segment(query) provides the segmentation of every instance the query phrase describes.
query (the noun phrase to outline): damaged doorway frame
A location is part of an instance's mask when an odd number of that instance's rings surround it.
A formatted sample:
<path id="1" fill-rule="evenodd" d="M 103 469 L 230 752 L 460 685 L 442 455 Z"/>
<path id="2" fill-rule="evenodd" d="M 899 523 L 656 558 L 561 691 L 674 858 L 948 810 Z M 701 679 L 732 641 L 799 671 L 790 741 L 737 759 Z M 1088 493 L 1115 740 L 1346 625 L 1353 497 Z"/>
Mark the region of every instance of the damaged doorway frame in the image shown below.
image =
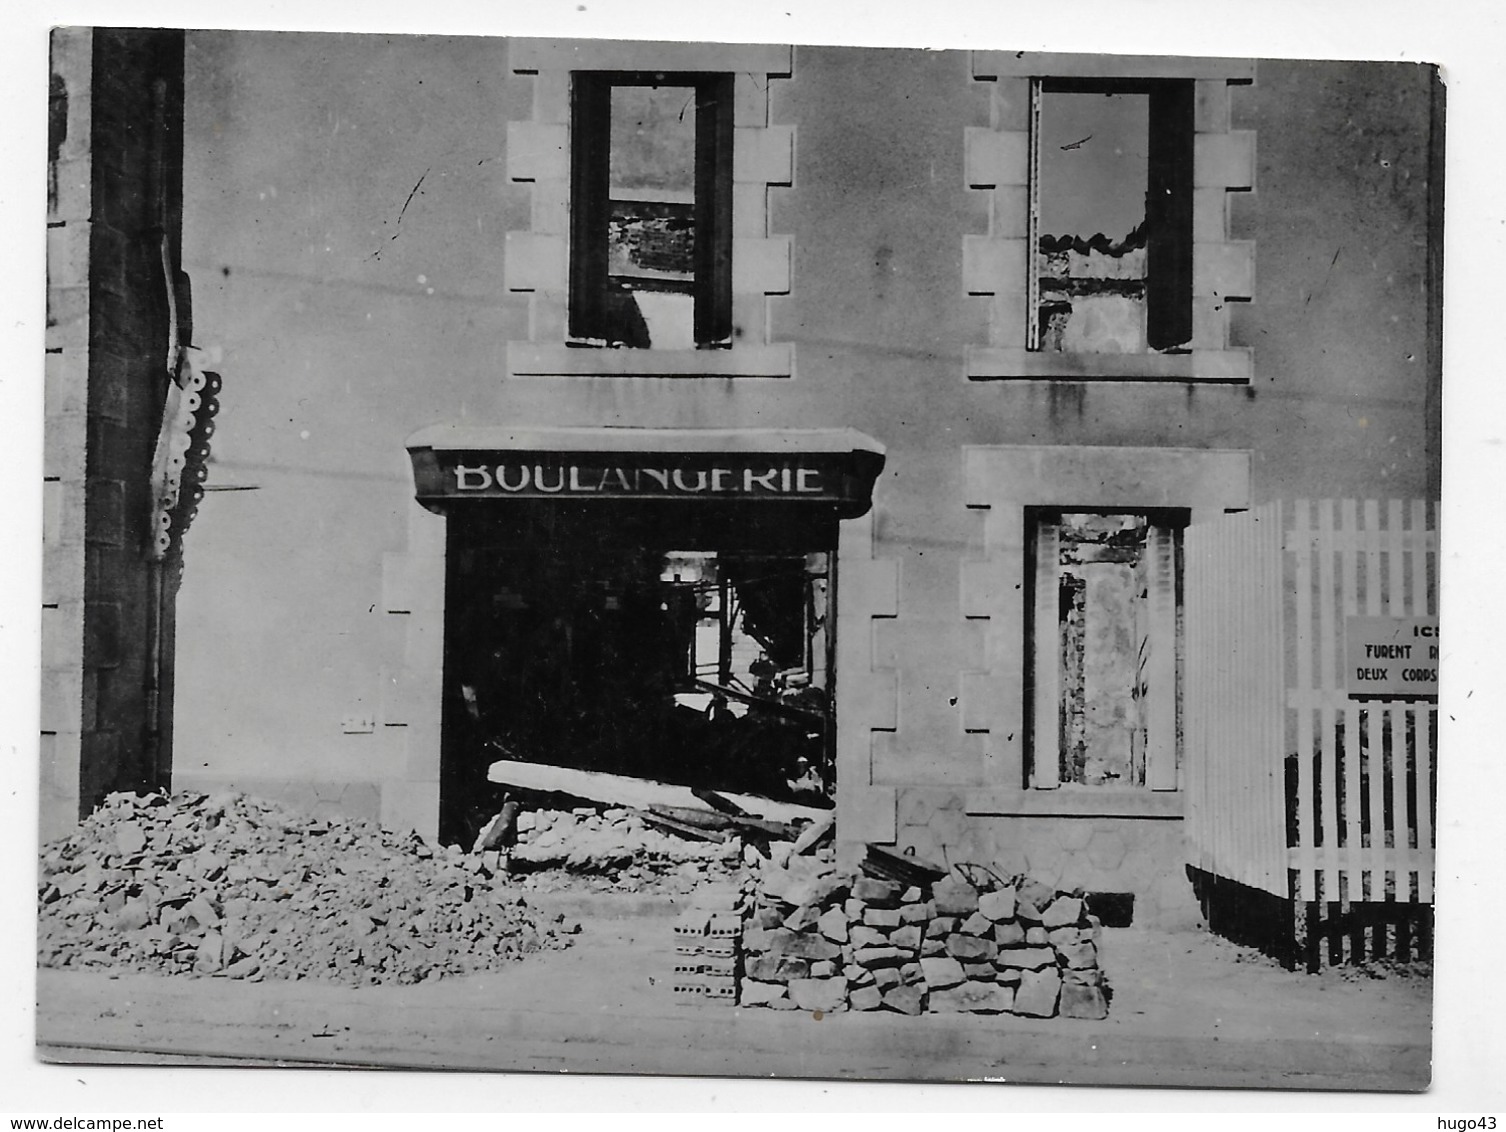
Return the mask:
<path id="1" fill-rule="evenodd" d="M 688 497 L 703 503 L 734 500 L 765 507 L 769 501 L 826 509 L 838 520 L 834 559 L 842 578 L 835 611 L 836 663 L 843 675 L 844 694 L 836 698 L 838 810 L 843 839 L 893 839 L 893 793 L 871 783 L 871 733 L 894 729 L 898 691 L 891 672 L 875 669 L 869 620 L 897 615 L 898 564 L 873 557 L 872 489 L 886 458 L 883 444 L 850 429 L 783 429 L 509 428 L 448 424 L 422 429 L 406 442 L 416 484 L 405 550 L 384 556 L 383 605 L 390 628 L 381 715 L 385 767 L 381 770 L 383 824 L 437 838 L 439 821 L 448 515 L 455 506 L 486 498 L 593 496 L 591 506 L 610 505 L 608 498 L 654 500 L 671 507 Z M 523 490 L 523 463 L 546 472 Z M 623 478 L 615 469 L 640 472 Z"/>
<path id="2" fill-rule="evenodd" d="M 448 519 L 447 590 L 441 750 L 440 840 L 468 845 L 512 790 L 491 780 L 487 768 L 503 762 L 592 772 L 818 807 L 831 797 L 835 774 L 834 720 L 827 691 L 833 624 L 809 625 L 806 607 L 813 566 L 823 589 L 834 580 L 838 521 L 831 508 L 776 502 L 767 505 L 485 500 L 455 504 Z M 696 626 L 706 624 L 698 672 L 689 667 Z M 671 576 L 688 572 L 706 576 L 691 583 Z M 808 666 L 811 644 L 822 654 Z"/>

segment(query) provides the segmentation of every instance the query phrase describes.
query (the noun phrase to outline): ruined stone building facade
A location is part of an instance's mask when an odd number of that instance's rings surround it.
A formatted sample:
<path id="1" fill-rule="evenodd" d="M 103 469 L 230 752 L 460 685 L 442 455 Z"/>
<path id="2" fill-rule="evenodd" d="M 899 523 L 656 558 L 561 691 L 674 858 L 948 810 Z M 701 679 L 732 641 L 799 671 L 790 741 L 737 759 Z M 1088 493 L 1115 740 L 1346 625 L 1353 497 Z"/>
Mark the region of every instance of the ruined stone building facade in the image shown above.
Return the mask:
<path id="1" fill-rule="evenodd" d="M 772 46 L 188 32 L 183 59 L 182 270 L 192 281 L 194 343 L 225 380 L 200 511 L 182 546 L 171 780 L 232 786 L 466 841 L 501 796 L 486 766 L 516 758 L 763 792 L 777 788 L 834 798 L 841 844 L 887 843 L 939 861 L 998 861 L 1092 891 L 1133 894 L 1138 919 L 1171 926 L 1196 917 L 1184 832 L 1188 784 L 1201 756 L 1186 725 L 1186 531 L 1230 513 L 1296 499 L 1438 499 L 1441 96 L 1430 69 L 1408 65 Z M 94 395 L 56 420 L 114 420 Z M 75 501 L 104 475 L 59 471 Z M 49 455 L 78 453 L 78 437 L 49 434 Z M 128 492 L 108 506 L 148 514 Z"/>

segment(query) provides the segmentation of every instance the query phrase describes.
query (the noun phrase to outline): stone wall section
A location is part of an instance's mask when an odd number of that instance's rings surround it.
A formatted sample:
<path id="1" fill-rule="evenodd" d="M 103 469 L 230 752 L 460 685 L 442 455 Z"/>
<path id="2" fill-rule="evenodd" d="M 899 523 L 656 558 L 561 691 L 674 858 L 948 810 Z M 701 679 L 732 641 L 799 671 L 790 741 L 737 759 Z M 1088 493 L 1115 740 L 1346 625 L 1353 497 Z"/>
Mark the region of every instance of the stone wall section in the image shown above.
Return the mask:
<path id="1" fill-rule="evenodd" d="M 968 187 L 990 194 L 988 233 L 963 237 L 964 292 L 990 298 L 988 344 L 967 347 L 966 370 L 968 379 L 1161 379 L 1183 381 L 1249 383 L 1254 372 L 1250 349 L 1230 344 L 1228 304 L 1252 300 L 1255 285 L 1253 241 L 1233 239 L 1229 225 L 1228 194 L 1254 190 L 1255 132 L 1231 129 L 1231 90 L 1254 82 L 1254 61 L 1060 55 L 975 50 L 972 61 L 973 80 L 989 84 L 990 126 L 965 128 L 965 173 Z M 1031 165 L 1031 82 L 1037 77 L 1150 79 L 1183 78 L 1195 81 L 1193 337 L 1187 354 L 1066 355 L 1027 349 L 1029 233 Z"/>
<path id="2" fill-rule="evenodd" d="M 871 514 L 841 522 L 836 583 L 837 623 L 837 656 L 835 678 L 837 722 L 837 828 L 844 860 L 868 841 L 892 842 L 895 834 L 895 788 L 876 785 L 873 764 L 873 743 L 899 731 L 899 670 L 875 665 L 875 621 L 896 618 L 899 611 L 900 573 L 898 561 L 874 557 L 874 520 Z"/>
<path id="3" fill-rule="evenodd" d="M 1109 816 L 1004 815 L 979 813 L 980 804 L 965 791 L 917 788 L 899 790 L 896 847 L 942 864 L 988 862 L 1003 873 L 1028 875 L 1066 890 L 1133 895 L 1133 923 L 1167 931 L 1196 926 L 1201 915 L 1183 864 L 1189 857 L 1181 819 L 1152 820 Z"/>
<path id="4" fill-rule="evenodd" d="M 386 638 L 389 662 L 382 672 L 380 704 L 374 722 L 374 757 L 386 772 L 381 785 L 380 820 L 385 827 L 397 830 L 412 829 L 433 843 L 438 836 L 446 577 L 446 521 L 424 509 L 415 501 L 409 501 L 407 548 L 384 556 L 381 607 L 388 623 Z"/>
<path id="5" fill-rule="evenodd" d="M 166 268 L 176 273 L 180 258 L 183 68 L 183 32 L 61 29 L 53 32 L 48 204 L 42 635 L 41 790 L 43 839 L 63 833 L 111 792 L 165 787 L 170 775 L 172 580 L 162 563 L 150 563 L 152 458 L 169 379 L 171 325 Z M 160 646 L 154 657 L 150 644 L 154 619 L 161 622 Z"/>
<path id="6" fill-rule="evenodd" d="M 79 781 L 83 723 L 83 656 L 85 569 L 84 533 L 88 378 L 88 279 L 92 165 L 90 151 L 92 36 L 88 30 L 60 29 L 53 32 L 51 65 L 47 256 L 48 262 L 44 384 L 43 552 L 41 630 L 41 837 L 45 842 L 67 833 L 80 813 Z"/>

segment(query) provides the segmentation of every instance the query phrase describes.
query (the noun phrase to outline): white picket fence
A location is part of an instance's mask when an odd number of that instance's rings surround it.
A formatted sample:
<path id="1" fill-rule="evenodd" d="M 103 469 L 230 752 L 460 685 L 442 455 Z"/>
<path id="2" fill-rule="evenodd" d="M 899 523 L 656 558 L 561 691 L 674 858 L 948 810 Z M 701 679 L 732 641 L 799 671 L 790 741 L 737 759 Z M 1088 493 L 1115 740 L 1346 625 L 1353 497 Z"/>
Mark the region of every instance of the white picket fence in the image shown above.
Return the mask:
<path id="1" fill-rule="evenodd" d="M 1279 502 L 1190 527 L 1186 539 L 1187 676 L 1184 702 L 1193 865 L 1296 903 L 1299 933 L 1345 934 L 1340 951 L 1385 952 L 1382 940 L 1361 938 L 1375 924 L 1326 929 L 1323 920 L 1347 916 L 1354 905 L 1432 904 L 1437 704 L 1422 699 L 1351 699 L 1344 656 L 1347 617 L 1436 618 L 1438 549 L 1436 505 L 1422 501 L 1345 500 Z"/>

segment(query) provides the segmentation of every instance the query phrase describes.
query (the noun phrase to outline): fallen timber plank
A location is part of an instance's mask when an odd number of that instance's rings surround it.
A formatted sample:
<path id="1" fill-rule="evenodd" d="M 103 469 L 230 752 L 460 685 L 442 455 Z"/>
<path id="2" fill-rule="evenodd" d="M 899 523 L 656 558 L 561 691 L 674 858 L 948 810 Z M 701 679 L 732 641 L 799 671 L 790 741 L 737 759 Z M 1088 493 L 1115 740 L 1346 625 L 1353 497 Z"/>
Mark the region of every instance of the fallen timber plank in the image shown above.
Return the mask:
<path id="1" fill-rule="evenodd" d="M 757 818 L 745 813 L 735 815 L 730 813 L 653 804 L 649 808 L 653 812 L 699 828 L 753 832 L 778 839 L 793 840 L 801 831 L 790 823 Z"/>
<path id="2" fill-rule="evenodd" d="M 654 805 L 693 808 L 702 808 L 692 788 L 625 776 L 532 763 L 503 760 L 490 765 L 487 776 L 490 781 L 519 788 L 562 793 L 608 805 L 618 805 L 645 810 Z M 776 822 L 814 822 L 830 814 L 830 810 L 775 801 L 754 795 L 720 792 L 722 796 L 753 816 Z"/>
<path id="3" fill-rule="evenodd" d="M 725 815 L 746 816 L 746 811 L 741 808 L 714 791 L 699 787 L 693 787 L 692 792 L 694 796 L 715 810 Z"/>
<path id="4" fill-rule="evenodd" d="M 798 856 L 811 849 L 821 840 L 834 829 L 836 816 L 834 811 L 805 829 L 796 840 L 792 849 L 792 856 Z"/>
<path id="5" fill-rule="evenodd" d="M 682 836 L 703 841 L 724 842 L 730 839 L 731 834 L 724 830 L 719 830 L 691 825 L 652 811 L 632 809 L 632 812 L 645 822 L 658 828 L 670 831 Z"/>
<path id="6" fill-rule="evenodd" d="M 663 805 L 655 803 L 647 807 L 652 814 L 701 829 L 723 831 L 731 828 L 731 819 L 726 815 L 707 810 L 684 807 Z"/>

